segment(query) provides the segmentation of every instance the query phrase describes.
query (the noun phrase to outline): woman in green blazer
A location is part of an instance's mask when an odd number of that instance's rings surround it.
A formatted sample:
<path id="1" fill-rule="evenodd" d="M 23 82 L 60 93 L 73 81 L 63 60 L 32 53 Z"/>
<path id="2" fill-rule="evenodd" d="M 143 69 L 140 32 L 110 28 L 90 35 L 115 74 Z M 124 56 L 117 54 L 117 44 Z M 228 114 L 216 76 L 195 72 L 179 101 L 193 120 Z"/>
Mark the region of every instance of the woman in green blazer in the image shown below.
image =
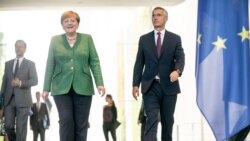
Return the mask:
<path id="1" fill-rule="evenodd" d="M 94 89 L 92 77 L 91 72 L 92 72 L 94 80 L 98 90 L 99 94 L 104 95 L 105 91 L 99 58 L 92 39 L 91 35 L 76 32 L 77 28 L 78 29 L 80 18 L 78 14 L 72 11 L 67 11 L 62 14 L 61 19 L 61 24 L 65 32 L 64 34 L 58 35 L 52 37 L 49 49 L 46 67 L 43 91 L 43 98 L 46 99 L 50 92 L 54 99 L 59 114 L 60 136 L 60 141 L 86 141 L 87 136 L 88 122 L 89 114 L 92 100 L 92 96 L 94 93 Z"/>

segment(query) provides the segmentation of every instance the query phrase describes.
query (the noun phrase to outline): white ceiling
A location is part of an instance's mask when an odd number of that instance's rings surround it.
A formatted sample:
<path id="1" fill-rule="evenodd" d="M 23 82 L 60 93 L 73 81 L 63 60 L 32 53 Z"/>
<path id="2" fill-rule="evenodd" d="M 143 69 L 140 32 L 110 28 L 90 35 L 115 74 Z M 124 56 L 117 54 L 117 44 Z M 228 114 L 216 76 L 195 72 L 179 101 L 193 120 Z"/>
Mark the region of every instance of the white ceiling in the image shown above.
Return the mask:
<path id="1" fill-rule="evenodd" d="M 45 8 L 66 7 L 97 7 L 122 6 L 174 6 L 186 0 L 0 0 L 0 10 L 6 10 L 21 9 L 25 9 L 30 8 L 35 9 L 40 8 L 38 9 Z"/>

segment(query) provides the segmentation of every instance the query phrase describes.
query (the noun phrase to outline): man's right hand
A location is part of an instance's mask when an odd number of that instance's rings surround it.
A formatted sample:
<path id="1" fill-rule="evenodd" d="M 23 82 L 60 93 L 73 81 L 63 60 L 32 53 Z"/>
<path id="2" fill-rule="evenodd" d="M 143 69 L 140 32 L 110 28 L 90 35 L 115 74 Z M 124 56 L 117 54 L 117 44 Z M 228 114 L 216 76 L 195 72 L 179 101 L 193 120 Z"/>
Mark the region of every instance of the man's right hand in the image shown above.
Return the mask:
<path id="1" fill-rule="evenodd" d="M 139 98 L 139 87 L 138 86 L 134 86 L 132 92 L 133 96 L 135 99 L 136 101 L 138 96 Z"/>

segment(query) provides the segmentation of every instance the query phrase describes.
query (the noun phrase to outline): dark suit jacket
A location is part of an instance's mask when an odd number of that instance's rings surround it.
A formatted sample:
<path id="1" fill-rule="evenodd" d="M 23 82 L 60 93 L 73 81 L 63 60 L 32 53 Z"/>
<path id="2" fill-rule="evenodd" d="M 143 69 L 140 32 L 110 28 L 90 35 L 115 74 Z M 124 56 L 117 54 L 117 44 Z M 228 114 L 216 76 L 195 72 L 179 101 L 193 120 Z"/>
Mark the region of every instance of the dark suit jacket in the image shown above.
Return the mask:
<path id="1" fill-rule="evenodd" d="M 182 47 L 181 40 L 180 36 L 166 30 L 165 29 L 165 33 L 162 45 L 161 50 L 160 58 L 158 58 L 157 51 L 155 43 L 154 35 L 154 31 L 151 32 L 140 37 L 138 51 L 136 59 L 134 68 L 133 81 L 133 86 L 138 86 L 139 88 L 141 82 L 141 89 L 142 93 L 146 93 L 151 85 L 157 74 L 159 73 L 160 77 L 160 83 L 165 94 L 170 95 L 180 93 L 179 81 L 171 82 L 169 76 L 172 71 L 178 69 L 182 72 L 184 68 L 185 60 L 185 55 Z"/>
<path id="2" fill-rule="evenodd" d="M 41 105 L 39 106 L 41 106 L 39 111 L 37 110 L 36 103 L 34 103 L 31 108 L 31 109 L 33 113 L 30 117 L 30 125 L 32 130 L 36 131 L 41 128 L 44 128 L 43 124 L 43 120 L 45 116 L 46 115 L 48 119 L 48 125 L 50 125 L 50 123 L 48 111 L 45 103 L 41 103 Z"/>
<path id="3" fill-rule="evenodd" d="M 6 62 L 5 65 L 4 75 L 3 78 L 1 90 L 1 94 L 4 98 L 4 106 L 7 106 L 9 103 L 11 99 L 13 92 L 15 96 L 14 96 L 17 108 L 18 107 L 28 107 L 32 105 L 31 88 L 32 86 L 37 85 L 38 81 L 37 73 L 35 65 L 35 63 L 29 60 L 24 58 L 18 70 L 16 77 L 18 77 L 22 82 L 21 86 L 19 87 L 14 87 L 14 89 L 11 85 L 11 81 L 15 78 L 14 77 L 13 71 L 14 59 L 11 60 Z"/>

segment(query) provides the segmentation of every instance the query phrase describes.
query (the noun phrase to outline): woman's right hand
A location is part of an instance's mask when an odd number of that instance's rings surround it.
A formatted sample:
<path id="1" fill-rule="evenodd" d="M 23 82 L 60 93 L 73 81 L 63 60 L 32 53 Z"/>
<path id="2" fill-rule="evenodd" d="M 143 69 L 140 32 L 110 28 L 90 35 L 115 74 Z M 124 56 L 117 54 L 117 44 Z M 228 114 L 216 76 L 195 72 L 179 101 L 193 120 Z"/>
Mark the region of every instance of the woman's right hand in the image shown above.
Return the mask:
<path id="1" fill-rule="evenodd" d="M 104 96 L 105 94 L 105 87 L 103 86 L 97 86 L 98 91 L 101 96 Z"/>
<path id="2" fill-rule="evenodd" d="M 45 101 L 48 97 L 49 95 L 49 92 L 45 91 L 43 91 L 42 96 L 42 97 Z"/>

